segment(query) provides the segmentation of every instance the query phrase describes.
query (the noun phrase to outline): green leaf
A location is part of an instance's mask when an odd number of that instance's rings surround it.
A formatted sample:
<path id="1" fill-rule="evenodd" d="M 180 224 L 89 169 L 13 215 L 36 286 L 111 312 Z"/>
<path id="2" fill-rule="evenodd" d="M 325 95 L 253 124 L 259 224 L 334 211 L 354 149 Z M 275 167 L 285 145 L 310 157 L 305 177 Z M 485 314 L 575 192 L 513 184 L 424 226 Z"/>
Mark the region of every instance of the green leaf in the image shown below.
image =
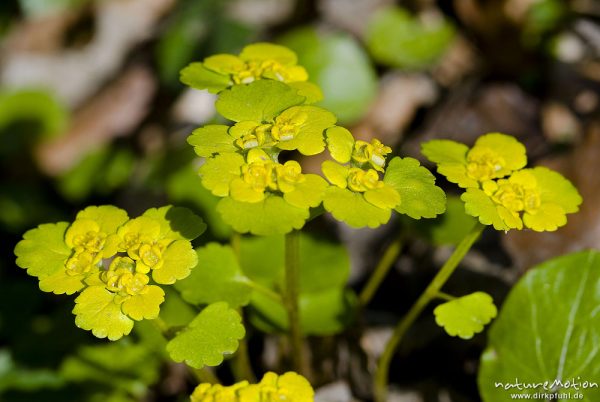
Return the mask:
<path id="1" fill-rule="evenodd" d="M 399 205 L 395 208 L 397 212 L 405 214 L 415 219 L 426 218 L 432 218 L 444 212 L 446 208 L 446 199 L 444 191 L 435 185 L 435 178 L 431 172 L 420 165 L 416 159 L 395 157 L 389 163 L 386 169 L 384 178 L 384 182 L 396 189 L 400 195 L 401 200 Z"/>
<path id="2" fill-rule="evenodd" d="M 89 286 L 75 299 L 75 306 L 72 313 L 76 315 L 75 324 L 80 328 L 86 330 L 91 330 L 94 335 L 99 338 L 107 338 L 113 341 L 119 339 L 124 335 L 128 335 L 133 327 L 133 321 L 121 312 L 121 306 L 114 301 L 115 295 L 107 290 L 102 286 Z"/>
<path id="3" fill-rule="evenodd" d="M 153 285 L 146 285 L 144 293 L 141 293 L 131 296 L 122 303 L 122 311 L 134 320 L 138 321 L 144 319 L 154 319 L 159 316 L 160 306 L 164 300 L 165 293 L 159 286 Z"/>
<path id="4" fill-rule="evenodd" d="M 235 86 L 221 93 L 216 103 L 216 109 L 223 117 L 236 122 L 248 120 L 259 122 L 264 122 L 271 121 L 279 114 L 290 107 L 304 103 L 305 97 L 298 95 L 295 89 L 281 82 L 272 80 L 259 80 L 250 84 Z"/>
<path id="5" fill-rule="evenodd" d="M 310 80 L 320 86 L 324 96 L 319 105 L 335 114 L 342 123 L 350 124 L 359 120 L 366 112 L 376 94 L 377 86 L 376 73 L 368 57 L 358 42 L 349 34 L 340 32 L 332 33 L 319 32 L 313 27 L 302 27 L 287 34 L 279 39 L 281 43 L 295 51 L 298 55 L 299 63 L 307 69 Z"/>
<path id="6" fill-rule="evenodd" d="M 187 208 L 181 207 L 175 207 L 170 205 L 159 208 L 151 208 L 144 212 L 143 216 L 149 217 L 157 221 L 160 225 L 160 237 L 164 239 L 183 240 L 193 240 L 202 234 L 206 229 L 206 225 L 202 219 Z"/>
<path id="7" fill-rule="evenodd" d="M 552 203 L 558 205 L 567 213 L 573 213 L 579 211 L 579 206 L 582 202 L 582 198 L 577 189 L 573 186 L 571 182 L 566 179 L 560 174 L 544 167 L 537 167 L 530 170 L 537 182 L 540 192 L 540 196 L 542 203 Z"/>
<path id="8" fill-rule="evenodd" d="M 324 109 L 314 106 L 294 106 L 284 111 L 280 116 L 285 118 L 286 115 L 291 115 L 305 113 L 307 117 L 306 121 L 299 126 L 297 133 L 292 140 L 278 142 L 277 147 L 283 150 L 297 150 L 304 155 L 315 155 L 321 153 L 325 149 L 324 131 L 335 124 L 336 118 L 332 113 Z"/>
<path id="9" fill-rule="evenodd" d="M 403 8 L 393 6 L 384 8 L 377 12 L 368 23 L 366 34 L 367 47 L 375 59 L 380 63 L 394 67 L 413 69 L 423 69 L 431 66 L 442 56 L 454 38 L 454 27 L 446 20 L 442 19 L 426 25 Z"/>
<path id="10" fill-rule="evenodd" d="M 116 233 L 119 227 L 129 220 L 129 218 L 126 211 L 111 205 L 104 205 L 102 206 L 90 206 L 81 211 L 77 214 L 76 219 L 89 219 L 98 223 L 100 227 L 100 231 L 106 234 L 111 234 Z"/>
<path id="11" fill-rule="evenodd" d="M 461 199 L 465 204 L 465 209 L 466 213 L 479 219 L 480 222 L 485 225 L 492 225 L 497 230 L 502 230 L 506 231 L 510 229 L 501 216 L 495 203 L 482 190 L 474 188 L 469 188 L 461 195 Z"/>
<path id="12" fill-rule="evenodd" d="M 218 366 L 223 360 L 224 356 L 232 354 L 237 350 L 239 342 L 245 335 L 245 330 L 238 313 L 224 302 L 218 302 L 210 305 L 200 312 L 194 320 L 184 329 L 175 336 L 167 345 L 167 350 L 173 360 L 177 362 L 185 361 L 185 363 L 195 368 L 201 368 L 205 366 Z"/>
<path id="13" fill-rule="evenodd" d="M 240 233 L 250 233 L 260 235 L 284 234 L 296 229 L 302 228 L 309 216 L 309 212 L 308 208 L 298 208 L 288 203 L 282 197 L 270 195 L 260 202 L 254 203 L 239 202 L 229 197 L 223 198 L 218 204 L 217 209 L 225 222 L 232 226 L 234 230 Z"/>
<path id="14" fill-rule="evenodd" d="M 356 305 L 356 296 L 351 290 L 342 288 L 335 288 L 313 293 L 302 293 L 299 298 L 300 320 L 303 334 L 324 336 L 331 335 L 341 332 L 352 322 Z M 287 330 L 287 315 L 283 306 L 272 302 L 272 300 L 261 294 L 254 293 L 251 306 L 257 311 L 250 317 L 254 325 L 267 332 L 281 332 Z"/>
<path id="15" fill-rule="evenodd" d="M 332 214 L 334 218 L 347 224 L 352 227 L 358 228 L 367 226 L 373 228 L 377 227 L 388 222 L 391 216 L 391 210 L 379 208 L 366 201 L 362 194 L 353 192 L 349 190 L 336 187 L 329 187 L 325 192 L 323 203 L 326 210 Z"/>
<path id="16" fill-rule="evenodd" d="M 343 127 L 339 126 L 335 126 L 330 128 L 326 131 L 327 145 L 329 151 L 333 159 L 338 162 L 343 164 L 350 161 L 354 147 L 355 140 L 350 131 Z"/>
<path id="17" fill-rule="evenodd" d="M 152 277 L 154 281 L 160 284 L 172 284 L 179 280 L 186 278 L 197 263 L 197 256 L 190 242 L 186 240 L 176 240 L 168 246 L 162 255 L 163 263 L 162 267 L 152 270 Z"/>
<path id="18" fill-rule="evenodd" d="M 224 197 L 229 194 L 229 183 L 235 178 L 239 178 L 241 173 L 241 167 L 245 162 L 243 156 L 238 154 L 231 154 L 220 154 L 213 158 L 207 159 L 198 172 L 202 178 L 202 185 L 209 190 L 216 196 Z"/>
<path id="19" fill-rule="evenodd" d="M 296 184 L 294 190 L 283 195 L 285 201 L 294 206 L 300 208 L 307 208 L 311 207 L 314 208 L 320 205 L 323 198 L 324 192 L 328 185 L 326 181 L 320 176 L 312 174 L 306 174 L 303 182 Z"/>
<path id="20" fill-rule="evenodd" d="M 238 150 L 234 144 L 234 139 L 228 132 L 230 126 L 220 125 L 208 125 L 194 130 L 192 134 L 188 137 L 187 142 L 194 147 L 196 154 L 202 157 L 210 157 L 218 153 L 233 153 Z"/>
<path id="21" fill-rule="evenodd" d="M 17 257 L 16 264 L 20 267 L 26 269 L 28 274 L 35 277 L 42 278 L 50 276 L 65 269 L 64 264 L 73 251 L 66 245 L 64 240 L 66 231 L 69 226 L 68 222 L 60 222 L 55 224 L 43 224 L 34 229 L 29 230 L 24 234 L 23 239 L 16 246 L 14 252 Z"/>
<path id="22" fill-rule="evenodd" d="M 323 100 L 323 94 L 320 88 L 316 85 L 311 82 L 303 81 L 298 81 L 296 82 L 289 82 L 286 84 L 297 90 L 298 95 L 305 97 L 305 104 L 312 104 Z"/>
<path id="23" fill-rule="evenodd" d="M 434 310 L 435 319 L 437 324 L 443 327 L 448 334 L 452 336 L 458 336 L 464 339 L 468 339 L 472 338 L 474 334 L 481 332 L 486 325 L 497 315 L 497 310 L 490 295 L 483 292 L 476 292 L 469 295 L 457 298 L 437 306 Z"/>
<path id="24" fill-rule="evenodd" d="M 244 306 L 249 303 L 252 289 L 249 285 L 249 279 L 242 273 L 236 257 L 231 247 L 219 245 L 218 243 L 210 243 L 197 250 L 198 264 L 193 270 L 190 276 L 184 280 L 176 283 L 175 287 L 180 291 L 183 299 L 190 303 L 197 304 L 208 304 L 220 301 L 226 302 L 232 307 Z"/>
<path id="25" fill-rule="evenodd" d="M 217 93 L 231 85 L 231 81 L 228 75 L 220 74 L 205 67 L 200 62 L 196 62 L 190 64 L 181 70 L 180 75 L 180 81 L 184 84 L 194 89 L 203 90 L 205 89 L 213 93 Z"/>
<path id="26" fill-rule="evenodd" d="M 478 380 L 483 402 L 503 402 L 509 399 L 511 394 L 558 393 L 581 393 L 583 397 L 576 399 L 590 402 L 600 400 L 600 387 L 576 389 L 565 386 L 565 382 L 598 382 L 600 366 L 598 339 L 600 339 L 600 316 L 597 311 L 600 304 L 600 294 L 598 286 L 600 282 L 600 254 L 596 251 L 584 251 L 560 257 L 543 263 L 532 269 L 513 287 L 489 333 L 489 344 L 482 357 Z M 519 390 L 510 386 L 516 382 L 540 384 L 537 389 L 531 388 Z M 544 381 L 548 381 L 548 387 L 551 391 L 542 389 Z M 558 396 L 555 400 L 563 401 L 567 400 Z M 531 396 L 532 400 L 542 401 Z M 555 380 L 563 382 L 554 384 Z"/>
<path id="27" fill-rule="evenodd" d="M 469 149 L 465 144 L 450 140 L 431 140 L 421 144 L 421 152 L 432 162 L 438 164 L 451 164 L 466 165 L 466 155 Z"/>

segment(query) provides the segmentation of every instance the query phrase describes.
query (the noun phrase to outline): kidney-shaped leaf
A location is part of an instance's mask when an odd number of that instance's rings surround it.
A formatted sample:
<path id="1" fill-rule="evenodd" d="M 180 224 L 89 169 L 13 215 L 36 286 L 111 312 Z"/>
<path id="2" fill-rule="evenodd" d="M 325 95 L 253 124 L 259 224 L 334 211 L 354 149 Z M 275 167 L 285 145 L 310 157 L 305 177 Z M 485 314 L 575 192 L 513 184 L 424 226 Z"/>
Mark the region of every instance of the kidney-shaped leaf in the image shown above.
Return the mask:
<path id="1" fill-rule="evenodd" d="M 210 305 L 197 315 L 195 319 L 184 329 L 175 336 L 167 345 L 167 351 L 173 360 L 177 362 L 185 361 L 186 364 L 195 368 L 201 368 L 205 366 L 218 366 L 223 360 L 225 355 L 233 354 L 237 349 L 240 341 L 245 335 L 245 329 L 241 322 L 241 316 L 224 302 L 218 302 Z"/>
<path id="2" fill-rule="evenodd" d="M 596 251 L 586 251 L 560 257 L 544 263 L 529 271 L 511 291 L 490 331 L 489 345 L 482 358 L 478 379 L 480 391 L 485 402 L 502 402 L 512 399 L 511 394 L 530 394 L 532 400 L 547 400 L 534 398 L 532 394 L 557 392 L 555 400 L 567 400 L 560 394 L 582 394 L 576 399 L 589 402 L 600 400 L 600 287 L 600 254 Z"/>
<path id="3" fill-rule="evenodd" d="M 490 295 L 483 292 L 475 292 L 475 293 L 452 300 L 437 306 L 434 311 L 437 324 L 443 327 L 448 334 L 452 336 L 458 336 L 464 339 L 471 339 L 473 335 L 482 331 L 485 325 L 489 323 L 497 314 L 497 310 Z"/>

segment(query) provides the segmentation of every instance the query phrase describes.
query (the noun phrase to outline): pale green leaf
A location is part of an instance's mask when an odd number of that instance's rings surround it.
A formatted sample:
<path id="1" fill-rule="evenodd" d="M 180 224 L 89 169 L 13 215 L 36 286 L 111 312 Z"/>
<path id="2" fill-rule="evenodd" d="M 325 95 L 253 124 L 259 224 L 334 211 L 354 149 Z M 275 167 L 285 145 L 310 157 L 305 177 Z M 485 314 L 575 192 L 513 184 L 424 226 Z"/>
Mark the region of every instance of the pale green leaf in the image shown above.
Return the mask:
<path id="1" fill-rule="evenodd" d="M 236 122 L 249 120 L 250 121 L 263 122 L 272 121 L 274 117 L 290 107 L 304 103 L 305 97 L 298 95 L 295 89 L 281 82 L 270 80 L 258 80 L 250 84 L 235 86 L 228 90 L 221 93 L 216 103 L 217 110 L 223 117 Z"/>
<path id="2" fill-rule="evenodd" d="M 432 162 L 438 164 L 451 164 L 466 165 L 466 155 L 469 149 L 465 144 L 460 143 L 450 140 L 431 140 L 421 144 L 421 152 Z"/>
<path id="3" fill-rule="evenodd" d="M 23 235 L 23 239 L 16 246 L 14 252 L 17 257 L 16 264 L 20 267 L 26 269 L 28 274 L 39 278 L 43 278 L 65 270 L 65 263 L 72 251 L 65 243 L 65 233 L 70 224 L 66 222 L 61 222 L 54 224 L 43 224 L 34 229 L 29 230 Z"/>
<path id="4" fill-rule="evenodd" d="M 385 209 L 389 209 L 397 207 L 401 200 L 400 195 L 397 190 L 392 187 L 386 184 L 384 187 L 368 190 L 363 193 L 365 200 L 374 205 L 380 208 Z"/>
<path id="5" fill-rule="evenodd" d="M 187 277 L 190 273 L 197 263 L 197 256 L 190 242 L 186 240 L 176 240 L 168 246 L 162 255 L 163 263 L 162 267 L 152 270 L 152 277 L 154 281 L 160 284 L 172 284 L 176 281 Z"/>
<path id="6" fill-rule="evenodd" d="M 338 162 L 343 164 L 349 162 L 351 158 L 354 146 L 355 140 L 350 131 L 343 127 L 339 126 L 335 126 L 330 128 L 326 131 L 327 145 L 329 151 L 333 159 Z"/>
<path id="7" fill-rule="evenodd" d="M 90 206 L 79 212 L 76 217 L 78 219 L 89 219 L 97 222 L 100 227 L 100 231 L 109 234 L 116 233 L 119 227 L 129 220 L 129 218 L 126 211 L 111 205 L 105 205 L 101 206 Z"/>
<path id="8" fill-rule="evenodd" d="M 299 208 L 317 207 L 322 201 L 325 190 L 328 186 L 327 182 L 320 176 L 312 174 L 305 174 L 305 181 L 304 181 L 295 185 L 295 189 L 292 191 L 284 194 L 284 200 L 290 204 Z"/>
<path id="9" fill-rule="evenodd" d="M 464 339 L 468 339 L 472 338 L 474 334 L 481 332 L 484 328 L 492 319 L 496 317 L 497 310 L 490 295 L 483 292 L 476 292 L 469 295 L 460 297 L 437 306 L 434 310 L 435 319 L 437 324 L 444 328 L 447 333 L 452 336 L 457 336 Z"/>
<path id="10" fill-rule="evenodd" d="M 353 192 L 349 190 L 336 187 L 329 187 L 325 192 L 323 203 L 326 210 L 332 214 L 334 218 L 347 224 L 352 227 L 358 228 L 367 226 L 373 228 L 377 227 L 388 222 L 391 216 L 391 210 L 379 208 L 366 201 L 362 194 Z"/>
<path id="11" fill-rule="evenodd" d="M 218 93 L 232 84 L 229 76 L 207 69 L 201 62 L 194 62 L 182 69 L 180 73 L 180 81 L 184 84 L 192 88 L 200 90 L 207 90 L 213 93 Z"/>
<path id="12" fill-rule="evenodd" d="M 394 67 L 414 69 L 420 69 L 430 67 L 442 56 L 451 43 L 454 37 L 454 28 L 448 21 L 441 18 L 426 25 L 403 8 L 392 6 L 381 9 L 369 20 L 366 33 L 367 46 L 373 56 L 378 62 Z"/>
<path id="13" fill-rule="evenodd" d="M 296 150 L 305 155 L 314 155 L 322 152 L 325 148 L 324 131 L 335 124 L 336 118 L 332 113 L 324 109 L 314 106 L 294 106 L 284 111 L 280 116 L 284 117 L 289 114 L 290 115 L 305 113 L 307 117 L 306 121 L 299 126 L 297 133 L 292 140 L 278 142 L 277 147 L 283 150 Z"/>
<path id="14" fill-rule="evenodd" d="M 175 286 L 181 293 L 183 299 L 190 303 L 197 304 L 208 304 L 220 301 L 226 302 L 232 307 L 244 306 L 249 302 L 252 290 L 249 284 L 249 279 L 242 273 L 236 257 L 231 247 L 219 245 L 218 243 L 210 243 L 197 250 L 198 263 L 189 277 L 179 282 Z"/>
<path id="15" fill-rule="evenodd" d="M 40 277 L 39 288 L 45 292 L 51 292 L 55 294 L 65 294 L 69 295 L 79 291 L 80 290 L 85 287 L 84 281 L 88 274 L 68 275 L 64 267 L 62 269 L 58 270 L 51 275 Z"/>
<path id="16" fill-rule="evenodd" d="M 544 167 L 537 167 L 532 169 L 528 169 L 534 176 L 537 182 L 538 188 L 540 191 L 540 196 L 542 203 L 550 203 L 558 205 L 567 213 L 573 213 L 578 211 L 579 207 L 582 202 L 582 198 L 578 191 L 571 182 L 558 173 Z"/>
<path id="17" fill-rule="evenodd" d="M 222 363 L 224 356 L 233 354 L 237 350 L 239 342 L 245 335 L 245 329 L 241 322 L 241 316 L 224 302 L 218 302 L 210 305 L 200 312 L 194 320 L 167 344 L 167 350 L 173 360 L 177 362 L 185 361 L 185 363 L 195 368 L 201 368 L 205 366 L 216 366 Z"/>
<path id="18" fill-rule="evenodd" d="M 600 400 L 600 387 L 581 387 L 577 389 L 567 386 L 566 382 L 597 382 L 600 371 L 599 345 L 600 333 L 600 318 L 598 307 L 600 303 L 600 254 L 596 251 L 584 251 L 560 257 L 543 263 L 532 269 L 513 287 L 490 330 L 488 347 L 482 357 L 478 378 L 479 388 L 484 402 L 503 402 L 509 400 L 512 394 L 530 394 L 528 399 L 540 401 L 531 394 L 557 392 L 557 401 L 567 401 L 566 397 L 559 397 L 565 393 L 580 393 L 578 400 L 592 402 Z M 514 385 L 517 380 L 522 384 L 540 384 L 537 388 L 517 389 Z M 547 380 L 552 391 L 544 390 L 542 386 Z"/>
<path id="19" fill-rule="evenodd" d="M 323 173 L 329 182 L 336 186 L 344 189 L 347 187 L 347 183 L 349 168 L 345 166 L 330 160 L 327 160 L 322 163 L 321 168 Z"/>
<path id="20" fill-rule="evenodd" d="M 497 133 L 489 133 L 478 138 L 474 146 L 474 147 L 484 147 L 489 149 L 499 156 L 505 162 L 504 168 L 510 171 L 521 169 L 527 164 L 526 147 L 513 136 Z"/>
<path id="21" fill-rule="evenodd" d="M 75 300 L 75 306 L 72 313 L 76 315 L 75 324 L 80 328 L 86 330 L 91 330 L 94 335 L 99 338 L 107 338 L 113 341 L 118 339 L 125 335 L 128 335 L 133 327 L 133 321 L 121 312 L 121 306 L 114 301 L 115 295 L 107 290 L 102 286 L 90 286 L 83 291 Z"/>
<path id="22" fill-rule="evenodd" d="M 240 54 L 240 60 L 249 61 L 274 60 L 284 65 L 289 65 L 297 63 L 297 57 L 295 53 L 286 47 L 266 42 L 262 42 L 260 43 L 254 43 L 243 48 Z"/>
<path id="23" fill-rule="evenodd" d="M 206 160 L 199 170 L 199 173 L 202 179 L 202 185 L 211 191 L 215 196 L 226 197 L 229 193 L 229 184 L 233 178 L 240 177 L 241 171 L 241 167 L 245 162 L 243 156 L 239 154 L 221 154 Z"/>
<path id="24" fill-rule="evenodd" d="M 133 295 L 126 299 L 122 304 L 122 311 L 133 319 L 138 321 L 144 319 L 154 319 L 158 317 L 161 303 L 163 302 L 165 293 L 160 287 L 153 285 L 147 285 L 144 293 L 140 293 L 136 295 Z"/>
<path id="25" fill-rule="evenodd" d="M 297 94 L 301 96 L 305 97 L 305 104 L 312 104 L 323 100 L 323 94 L 320 88 L 315 84 L 311 82 L 305 81 L 298 81 L 294 82 L 289 82 L 286 84 L 297 90 Z"/>
<path id="26" fill-rule="evenodd" d="M 160 224 L 160 238 L 164 239 L 181 240 L 193 240 L 202 234 L 206 229 L 206 225 L 202 219 L 187 208 L 168 205 L 160 208 L 151 208 L 144 212 L 143 216 L 150 217 Z"/>
<path id="27" fill-rule="evenodd" d="M 466 213 L 479 219 L 480 222 L 485 225 L 492 225 L 497 230 L 502 230 L 507 231 L 509 228 L 502 218 L 495 203 L 481 190 L 474 188 L 469 188 L 461 195 L 461 199 L 465 204 L 465 209 Z"/>
<path id="28" fill-rule="evenodd" d="M 400 204 L 395 208 L 397 212 L 405 214 L 415 219 L 426 218 L 432 218 L 444 212 L 446 207 L 446 199 L 444 191 L 435 185 L 435 178 L 432 173 L 420 165 L 416 159 L 395 157 L 389 163 L 386 169 L 384 180 L 385 183 L 393 187 L 400 195 Z"/>
<path id="29" fill-rule="evenodd" d="M 230 126 L 220 125 L 208 125 L 194 130 L 191 135 L 187 138 L 187 142 L 194 147 L 196 154 L 202 157 L 210 157 L 218 153 L 233 153 L 238 150 L 234 144 L 234 139 L 228 132 Z"/>
<path id="30" fill-rule="evenodd" d="M 298 208 L 288 203 L 282 198 L 278 196 L 268 195 L 263 201 L 254 203 L 246 203 L 237 201 L 229 197 L 223 198 L 218 204 L 217 209 L 225 222 L 232 226 L 239 233 L 250 233 L 258 235 L 285 234 L 295 229 L 301 229 L 309 216 L 309 212 L 308 208 Z"/>

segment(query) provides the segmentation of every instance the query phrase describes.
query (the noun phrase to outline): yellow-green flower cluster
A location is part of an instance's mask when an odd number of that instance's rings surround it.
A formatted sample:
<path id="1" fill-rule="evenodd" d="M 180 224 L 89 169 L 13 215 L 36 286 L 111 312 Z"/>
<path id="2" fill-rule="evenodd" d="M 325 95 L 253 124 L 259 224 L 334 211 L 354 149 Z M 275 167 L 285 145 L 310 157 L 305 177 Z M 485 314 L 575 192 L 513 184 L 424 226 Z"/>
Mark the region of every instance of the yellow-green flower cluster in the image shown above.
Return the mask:
<path id="1" fill-rule="evenodd" d="M 498 133 L 492 133 L 480 137 L 472 148 L 450 140 L 434 140 L 423 144 L 423 153 L 430 160 L 438 165 L 438 172 L 467 190 L 460 198 L 464 201 L 467 213 L 479 218 L 481 223 L 491 225 L 498 230 L 502 230 L 530 228 L 536 231 L 553 231 L 567 223 L 566 214 L 576 212 L 582 201 L 577 189 L 566 179 L 558 173 L 544 167 L 526 168 L 527 160 L 525 147 L 513 137 Z"/>
<path id="2" fill-rule="evenodd" d="M 400 193 L 391 185 L 385 182 L 379 174 L 385 172 L 386 156 L 391 152 L 391 148 L 382 144 L 379 140 L 373 139 L 370 143 L 360 140 L 355 140 L 351 133 L 345 128 L 336 126 L 327 130 L 327 142 L 330 153 L 334 161 L 329 160 L 322 163 L 322 172 L 333 186 L 327 189 L 324 199 L 325 209 L 332 213 L 334 217 L 356 227 L 367 226 L 375 227 L 388 221 L 391 215 L 391 210 L 399 205 L 401 201 Z M 348 209 L 349 205 L 353 205 L 352 209 Z"/>
<path id="3" fill-rule="evenodd" d="M 250 384 L 246 381 L 239 382 L 231 386 L 224 386 L 216 384 L 201 384 L 196 388 L 191 396 L 191 402 L 304 402 L 314 402 L 314 392 L 310 384 L 305 378 L 294 372 L 289 372 L 280 376 L 272 372 L 268 372 L 263 377 L 261 381 L 257 384 Z"/>
<path id="4" fill-rule="evenodd" d="M 237 85 L 249 84 L 259 80 L 272 80 L 282 82 L 290 85 L 309 98 L 312 102 L 320 100 L 322 96 L 318 87 L 308 81 L 308 74 L 305 68 L 297 64 L 297 55 L 291 50 L 283 46 L 269 43 L 256 43 L 244 47 L 239 55 L 227 54 L 219 54 L 208 57 L 201 63 L 196 62 L 183 69 L 181 73 L 181 81 L 195 89 L 207 89 L 212 92 L 218 93 L 224 89 Z"/>
<path id="5" fill-rule="evenodd" d="M 27 269 L 29 274 L 38 277 L 42 291 L 71 294 L 79 292 L 73 312 L 76 316 L 76 324 L 81 328 L 91 331 L 98 337 L 115 340 L 129 333 L 133 326 L 133 320 L 154 319 L 159 315 L 159 307 L 164 299 L 164 292 L 159 285 L 168 285 L 186 277 L 197 262 L 197 257 L 189 241 L 203 232 L 205 226 L 202 220 L 184 208 L 165 207 L 158 209 L 150 209 L 138 218 L 130 219 L 125 211 L 113 206 L 86 207 L 72 223 L 61 222 L 53 225 L 42 225 L 26 233 L 23 240 L 16 246 L 17 264 Z"/>

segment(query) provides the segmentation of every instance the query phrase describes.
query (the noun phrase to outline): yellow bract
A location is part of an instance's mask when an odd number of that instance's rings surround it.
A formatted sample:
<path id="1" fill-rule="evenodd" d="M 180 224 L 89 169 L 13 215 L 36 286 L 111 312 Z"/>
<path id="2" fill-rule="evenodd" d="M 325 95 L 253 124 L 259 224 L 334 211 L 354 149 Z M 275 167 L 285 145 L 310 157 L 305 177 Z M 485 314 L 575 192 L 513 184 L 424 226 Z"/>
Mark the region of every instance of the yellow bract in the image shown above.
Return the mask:
<path id="1" fill-rule="evenodd" d="M 393 151 L 390 147 L 386 146 L 377 139 L 372 139 L 371 144 L 361 140 L 357 140 L 354 145 L 354 148 L 352 154 L 352 160 L 358 163 L 369 163 L 372 167 L 378 171 L 383 172 L 384 170 L 386 156 Z"/>
<path id="2" fill-rule="evenodd" d="M 312 402 L 314 399 L 314 391 L 308 381 L 303 377 L 293 372 L 289 372 L 280 376 L 272 372 L 267 372 L 259 384 L 249 384 L 246 380 L 230 386 L 224 386 L 216 384 L 201 384 L 196 388 L 191 396 L 191 402 Z"/>
<path id="3" fill-rule="evenodd" d="M 371 169 L 365 170 L 358 168 L 350 168 L 348 173 L 348 177 L 347 182 L 348 188 L 356 192 L 365 192 L 365 191 L 383 187 L 384 183 L 379 180 L 379 175 L 375 170 Z"/>

